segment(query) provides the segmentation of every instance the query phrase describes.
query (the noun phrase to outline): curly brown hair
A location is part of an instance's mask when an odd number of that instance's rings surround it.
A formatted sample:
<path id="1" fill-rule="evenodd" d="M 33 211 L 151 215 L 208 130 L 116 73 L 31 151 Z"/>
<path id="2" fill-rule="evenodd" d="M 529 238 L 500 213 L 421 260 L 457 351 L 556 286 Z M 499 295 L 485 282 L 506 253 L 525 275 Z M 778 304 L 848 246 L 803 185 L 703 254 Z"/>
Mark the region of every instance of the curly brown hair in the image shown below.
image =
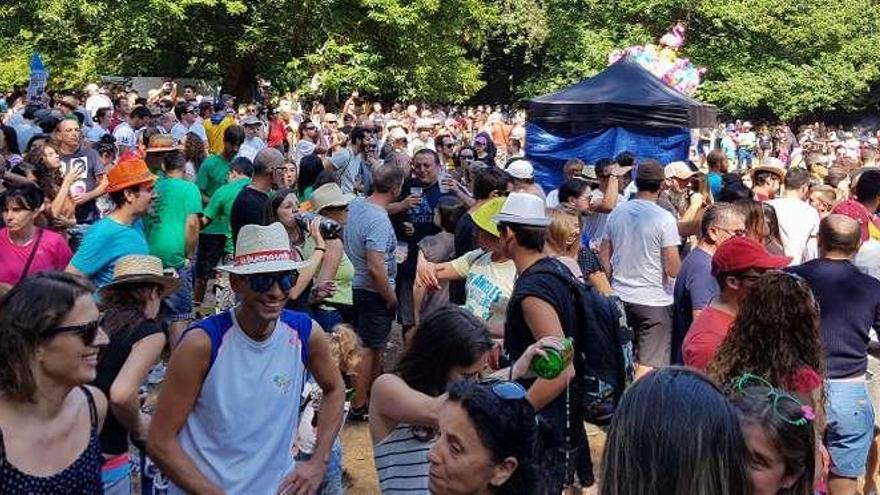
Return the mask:
<path id="1" fill-rule="evenodd" d="M 731 385 L 741 374 L 748 372 L 762 377 L 779 388 L 790 389 L 797 374 L 803 367 L 809 367 L 821 377 L 825 370 L 824 348 L 819 331 L 819 312 L 813 295 L 806 281 L 796 275 L 783 272 L 767 272 L 757 280 L 747 296 L 728 334 L 707 369 L 709 376 L 722 387 Z"/>

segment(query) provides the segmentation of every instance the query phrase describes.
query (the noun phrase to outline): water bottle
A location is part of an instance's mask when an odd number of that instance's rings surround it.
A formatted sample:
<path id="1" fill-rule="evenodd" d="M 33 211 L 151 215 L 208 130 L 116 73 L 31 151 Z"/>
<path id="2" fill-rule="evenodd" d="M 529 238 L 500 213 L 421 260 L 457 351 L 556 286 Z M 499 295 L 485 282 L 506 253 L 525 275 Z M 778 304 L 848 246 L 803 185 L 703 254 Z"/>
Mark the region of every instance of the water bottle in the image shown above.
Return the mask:
<path id="1" fill-rule="evenodd" d="M 547 379 L 553 379 L 559 376 L 569 363 L 573 354 L 573 342 L 569 337 L 562 339 L 562 350 L 550 347 L 543 347 L 547 356 L 542 356 L 538 355 L 533 358 L 530 367 L 531 371 L 540 378 Z"/>
<path id="2" fill-rule="evenodd" d="M 313 212 L 301 212 L 295 216 L 297 224 L 303 231 L 307 232 L 309 224 L 316 218 L 320 219 L 319 228 L 322 237 L 327 240 L 332 239 L 336 239 L 340 237 L 342 228 L 340 224 L 333 220 L 322 216 Z"/>

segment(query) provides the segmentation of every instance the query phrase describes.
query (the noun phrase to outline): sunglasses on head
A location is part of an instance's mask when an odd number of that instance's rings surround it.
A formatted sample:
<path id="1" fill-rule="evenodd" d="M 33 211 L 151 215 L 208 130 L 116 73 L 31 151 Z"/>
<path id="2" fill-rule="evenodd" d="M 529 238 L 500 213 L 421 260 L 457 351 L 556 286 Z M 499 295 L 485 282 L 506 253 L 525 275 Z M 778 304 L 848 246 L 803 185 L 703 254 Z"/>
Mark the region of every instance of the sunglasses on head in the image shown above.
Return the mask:
<path id="1" fill-rule="evenodd" d="M 517 382 L 511 381 L 500 381 L 492 383 L 491 390 L 495 396 L 503 400 L 522 400 L 526 398 L 527 392 L 525 388 Z"/>
<path id="2" fill-rule="evenodd" d="M 798 399 L 782 390 L 776 388 L 762 377 L 748 373 L 744 373 L 737 380 L 734 385 L 736 392 L 745 396 L 761 398 L 768 397 L 774 412 L 784 421 L 795 426 L 803 426 L 816 418 L 811 407 L 805 405 Z"/>
<path id="3" fill-rule="evenodd" d="M 48 331 L 42 335 L 42 339 L 49 339 L 63 333 L 71 333 L 80 337 L 84 345 L 89 346 L 95 341 L 98 331 L 101 327 L 103 322 L 103 317 L 97 319 L 80 325 L 60 326 Z"/>
<path id="4" fill-rule="evenodd" d="M 288 292 L 295 284 L 298 278 L 298 272 L 289 272 L 285 273 L 279 273 L 251 275 L 247 277 L 250 286 L 253 291 L 260 293 L 268 292 L 277 283 L 283 292 Z"/>

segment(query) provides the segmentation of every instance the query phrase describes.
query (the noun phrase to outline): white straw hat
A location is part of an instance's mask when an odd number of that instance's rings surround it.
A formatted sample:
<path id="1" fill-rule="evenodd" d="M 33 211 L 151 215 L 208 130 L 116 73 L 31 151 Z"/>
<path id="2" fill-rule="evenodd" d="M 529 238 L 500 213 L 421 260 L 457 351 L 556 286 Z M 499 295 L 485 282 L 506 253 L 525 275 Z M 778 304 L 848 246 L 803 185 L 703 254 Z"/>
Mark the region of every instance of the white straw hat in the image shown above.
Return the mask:
<path id="1" fill-rule="evenodd" d="M 341 207 L 346 206 L 354 199 L 355 195 L 343 193 L 340 187 L 334 181 L 323 185 L 314 190 L 310 199 L 313 209 L 316 213 L 320 213 L 324 208 L 333 207 Z"/>
<path id="2" fill-rule="evenodd" d="M 297 270 L 309 265 L 310 261 L 294 261 L 294 253 L 290 246 L 290 242 L 287 232 L 281 223 L 276 222 L 268 226 L 262 226 L 250 224 L 243 226 L 239 232 L 235 248 L 235 253 L 232 265 L 218 266 L 216 269 L 239 275 L 247 275 L 265 273 L 281 272 Z"/>
<path id="3" fill-rule="evenodd" d="M 539 197 L 529 193 L 513 192 L 507 198 L 499 214 L 493 216 L 491 219 L 497 223 L 503 223 L 542 227 L 550 226 L 551 220 L 545 213 L 545 202 Z"/>
<path id="4" fill-rule="evenodd" d="M 509 175 L 517 179 L 534 179 L 534 167 L 528 160 L 522 159 L 516 159 L 508 165 L 506 170 Z"/>

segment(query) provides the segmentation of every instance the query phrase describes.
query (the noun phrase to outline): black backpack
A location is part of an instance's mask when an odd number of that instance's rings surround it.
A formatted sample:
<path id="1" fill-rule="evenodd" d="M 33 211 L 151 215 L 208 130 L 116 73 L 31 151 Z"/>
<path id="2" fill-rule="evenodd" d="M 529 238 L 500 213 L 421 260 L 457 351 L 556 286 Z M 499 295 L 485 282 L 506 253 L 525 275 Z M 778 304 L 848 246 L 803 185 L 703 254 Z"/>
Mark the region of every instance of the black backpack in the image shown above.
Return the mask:
<path id="1" fill-rule="evenodd" d="M 626 387 L 633 381 L 634 373 L 633 342 L 633 331 L 628 327 L 620 300 L 615 297 L 606 297 L 574 277 L 566 267 L 559 262 L 556 267 L 540 268 L 532 273 L 544 273 L 551 274 L 567 285 L 575 297 L 577 326 L 564 330 L 567 336 L 573 338 L 575 353 L 575 381 L 581 401 L 584 420 L 600 426 L 610 424 L 618 403 Z"/>

